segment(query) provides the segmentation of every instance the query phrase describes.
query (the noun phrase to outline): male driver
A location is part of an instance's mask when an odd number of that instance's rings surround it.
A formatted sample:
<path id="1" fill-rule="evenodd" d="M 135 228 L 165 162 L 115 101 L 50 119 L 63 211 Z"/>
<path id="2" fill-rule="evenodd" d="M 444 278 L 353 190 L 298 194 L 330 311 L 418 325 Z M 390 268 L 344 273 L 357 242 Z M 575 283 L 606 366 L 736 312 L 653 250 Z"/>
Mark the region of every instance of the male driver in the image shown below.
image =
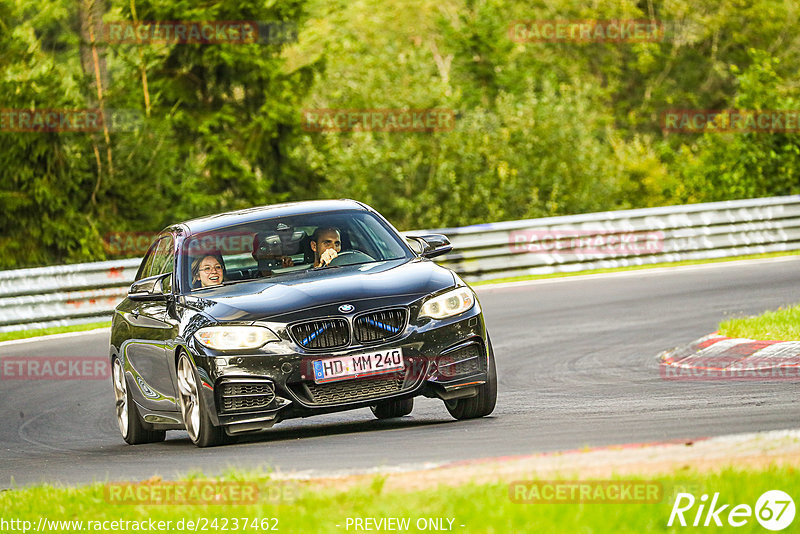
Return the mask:
<path id="1" fill-rule="evenodd" d="M 310 245 L 315 256 L 314 263 L 315 268 L 327 266 L 338 254 L 341 250 L 341 239 L 339 229 L 332 227 L 319 227 L 312 233 Z"/>

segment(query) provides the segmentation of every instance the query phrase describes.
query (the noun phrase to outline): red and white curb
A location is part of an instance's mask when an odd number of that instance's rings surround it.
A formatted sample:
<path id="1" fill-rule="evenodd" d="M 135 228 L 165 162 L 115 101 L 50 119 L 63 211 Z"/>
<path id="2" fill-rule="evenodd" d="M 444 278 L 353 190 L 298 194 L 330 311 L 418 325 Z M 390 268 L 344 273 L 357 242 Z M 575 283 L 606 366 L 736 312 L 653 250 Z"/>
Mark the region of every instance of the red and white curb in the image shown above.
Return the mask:
<path id="1" fill-rule="evenodd" d="M 662 378 L 669 379 L 682 379 L 785 380 L 800 380 L 800 341 L 755 340 L 744 338 L 731 338 L 714 333 L 703 337 L 687 345 L 663 352 L 659 355 Z"/>

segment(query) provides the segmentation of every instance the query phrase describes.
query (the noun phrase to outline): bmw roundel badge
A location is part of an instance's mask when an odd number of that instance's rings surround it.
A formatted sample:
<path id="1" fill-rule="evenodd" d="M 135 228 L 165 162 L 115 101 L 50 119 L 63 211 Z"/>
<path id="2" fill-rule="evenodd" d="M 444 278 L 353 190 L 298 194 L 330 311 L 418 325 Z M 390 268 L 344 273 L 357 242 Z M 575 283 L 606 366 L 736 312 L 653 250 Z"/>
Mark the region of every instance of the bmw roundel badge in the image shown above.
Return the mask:
<path id="1" fill-rule="evenodd" d="M 338 307 L 338 310 L 343 313 L 349 313 L 353 311 L 355 309 L 353 305 L 349 304 L 343 304 Z"/>

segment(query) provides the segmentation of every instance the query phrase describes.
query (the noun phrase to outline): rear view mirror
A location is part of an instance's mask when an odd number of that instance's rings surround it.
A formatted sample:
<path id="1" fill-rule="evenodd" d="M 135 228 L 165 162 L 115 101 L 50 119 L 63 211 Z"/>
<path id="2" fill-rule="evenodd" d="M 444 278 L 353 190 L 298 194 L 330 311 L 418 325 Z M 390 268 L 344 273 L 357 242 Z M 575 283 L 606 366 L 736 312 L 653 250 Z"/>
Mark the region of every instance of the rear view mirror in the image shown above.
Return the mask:
<path id="1" fill-rule="evenodd" d="M 450 252 L 453 248 L 449 240 L 445 235 L 439 234 L 428 234 L 419 236 L 407 236 L 410 246 L 414 252 L 423 257 L 430 258 L 436 257 Z"/>
<path id="2" fill-rule="evenodd" d="M 159 275 L 153 276 L 136 281 L 130 287 L 128 294 L 128 299 L 139 301 L 155 301 L 166 300 L 167 296 L 171 293 L 171 279 L 172 273 L 165 273 Z"/>

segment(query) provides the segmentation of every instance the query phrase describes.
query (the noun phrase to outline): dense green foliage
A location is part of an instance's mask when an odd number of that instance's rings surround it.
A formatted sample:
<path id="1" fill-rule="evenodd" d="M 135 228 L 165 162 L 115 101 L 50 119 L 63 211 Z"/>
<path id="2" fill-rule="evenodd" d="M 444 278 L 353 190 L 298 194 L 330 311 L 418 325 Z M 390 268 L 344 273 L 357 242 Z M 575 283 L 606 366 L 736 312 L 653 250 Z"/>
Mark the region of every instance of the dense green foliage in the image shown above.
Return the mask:
<path id="1" fill-rule="evenodd" d="M 686 0 L 511 2 L 495 0 L 327 0 L 252 0 L 196 2 L 157 0 L 0 0 L 0 109 L 122 109 L 140 112 L 143 121 L 133 131 L 88 132 L 0 132 L 0 269 L 107 258 L 112 252 L 103 243 L 109 232 L 155 232 L 176 220 L 253 205 L 311 198 L 350 197 L 370 203 L 401 228 L 443 227 L 550 215 L 796 193 L 800 192 L 800 137 L 793 133 L 662 133 L 659 115 L 668 109 L 797 109 L 800 96 L 798 9 L 792 0 L 711 1 L 700 4 Z M 278 21 L 298 27 L 298 41 L 248 44 L 93 44 L 86 30 L 102 21 L 237 20 Z M 667 34 L 661 42 L 515 42 L 509 38 L 509 25 L 516 20 L 635 19 L 664 20 Z M 303 109 L 429 109 L 452 109 L 457 116 L 453 130 L 430 132 L 314 132 L 303 130 Z"/>

